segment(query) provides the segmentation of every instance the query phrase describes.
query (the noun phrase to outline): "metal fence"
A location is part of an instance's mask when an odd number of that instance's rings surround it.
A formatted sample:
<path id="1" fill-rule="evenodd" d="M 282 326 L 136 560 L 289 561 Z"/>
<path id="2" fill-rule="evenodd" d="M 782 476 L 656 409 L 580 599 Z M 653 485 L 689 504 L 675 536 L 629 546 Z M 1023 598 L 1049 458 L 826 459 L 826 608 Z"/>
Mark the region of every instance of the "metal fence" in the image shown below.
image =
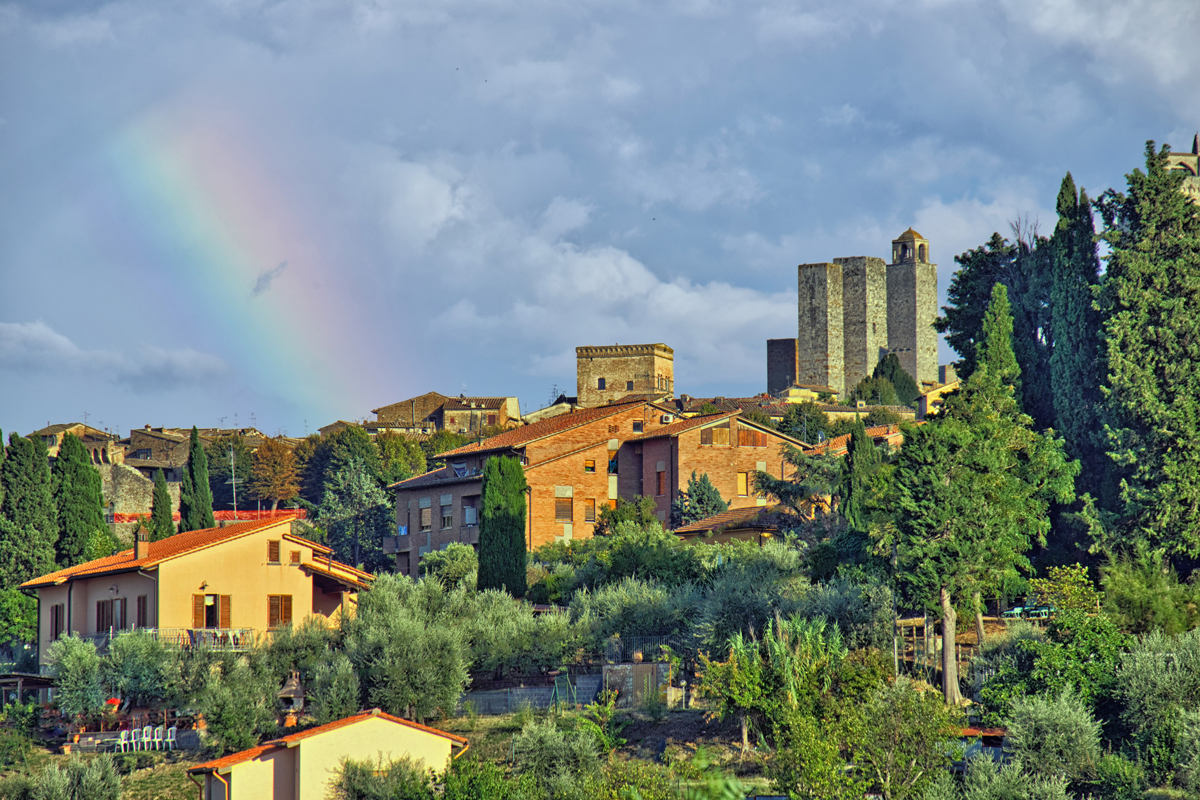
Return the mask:
<path id="1" fill-rule="evenodd" d="M 132 633 L 139 633 L 150 636 L 166 645 L 179 648 L 202 647 L 219 650 L 245 651 L 251 648 L 256 640 L 257 632 L 250 628 L 210 629 L 164 628 L 140 628 L 132 630 L 120 630 L 86 635 L 82 637 L 93 642 L 101 654 L 107 653 L 111 643 L 115 638 Z"/>
<path id="2" fill-rule="evenodd" d="M 602 675 L 577 675 L 571 684 L 573 689 L 570 693 L 561 686 L 521 687 L 497 690 L 466 692 L 461 695 L 458 704 L 458 714 L 466 713 L 468 708 L 481 715 L 497 715 L 513 713 L 524 707 L 547 710 L 557 702 L 586 705 L 595 701 L 601 689 Z"/>

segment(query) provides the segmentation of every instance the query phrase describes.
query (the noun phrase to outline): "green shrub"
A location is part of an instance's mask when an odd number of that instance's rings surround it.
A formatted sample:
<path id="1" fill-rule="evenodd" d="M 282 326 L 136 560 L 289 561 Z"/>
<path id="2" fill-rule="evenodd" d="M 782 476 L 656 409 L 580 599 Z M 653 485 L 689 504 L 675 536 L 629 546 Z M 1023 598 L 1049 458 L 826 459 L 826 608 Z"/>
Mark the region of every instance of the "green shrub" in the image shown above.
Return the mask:
<path id="1" fill-rule="evenodd" d="M 431 776 L 427 770 L 405 758 L 400 760 L 384 763 L 381 758 L 379 762 L 344 760 L 333 788 L 333 796 L 338 800 L 434 800 L 436 796 L 431 785 Z"/>
<path id="2" fill-rule="evenodd" d="M 6 729 L 0 731 L 0 769 L 24 764 L 32 748 L 32 741 L 27 735 L 16 730 Z"/>
<path id="3" fill-rule="evenodd" d="M 1182 583 L 1162 551 L 1153 551 L 1142 545 L 1126 556 L 1119 556 L 1103 569 L 1104 605 L 1107 611 L 1119 620 L 1123 630 L 1135 633 L 1158 631 L 1168 634 L 1175 634 L 1195 628 L 1200 619 L 1197 607 L 1198 587 Z"/>
<path id="4" fill-rule="evenodd" d="M 848 646 L 852 649 L 872 648 L 891 650 L 893 631 L 892 602 L 891 590 L 879 583 L 859 584 L 841 578 L 815 586 L 800 597 L 796 613 L 807 618 L 822 617 L 838 626 Z"/>
<path id="5" fill-rule="evenodd" d="M 432 551 L 421 558 L 420 567 L 422 575 L 436 579 L 448 587 L 463 586 L 475 589 L 479 562 L 475 549 L 470 545 L 459 543 L 451 543 L 445 549 Z"/>
<path id="6" fill-rule="evenodd" d="M 1140 800 L 1146 788 L 1145 773 L 1141 765 L 1117 754 L 1106 754 L 1097 761 L 1094 780 L 1089 788 L 1092 797 L 1098 800 Z"/>
<path id="7" fill-rule="evenodd" d="M 516 774 L 531 778 L 545 797 L 564 798 L 582 797 L 583 787 L 599 774 L 600 763 L 592 737 L 560 730 L 552 718 L 541 722 L 529 722 L 516 737 L 514 744 Z"/>
<path id="8" fill-rule="evenodd" d="M 169 657 L 165 647 L 153 636 L 143 631 L 118 635 L 111 643 L 108 655 L 102 660 L 101 675 L 110 692 L 133 706 L 149 706 L 159 704 L 165 699 L 167 692 L 165 669 Z"/>
<path id="9" fill-rule="evenodd" d="M 360 695 L 360 681 L 349 658 L 343 652 L 332 655 L 328 662 L 317 667 L 313 680 L 306 694 L 309 702 L 308 710 L 319 724 L 325 724 L 354 714 L 361 708 Z"/>
<path id="10" fill-rule="evenodd" d="M 524 800 L 524 795 L 520 790 L 519 784 L 506 778 L 502 769 L 494 764 L 467 757 L 455 760 L 445 775 L 443 800 Z"/>
<path id="11" fill-rule="evenodd" d="M 1065 776 L 1070 780 L 1078 780 L 1092 770 L 1100 755 L 1100 726 L 1088 709 L 1070 690 L 1064 690 L 1056 696 L 1027 697 L 1015 700 L 1006 727 L 1005 747 L 1014 755 L 1014 762 L 1027 772 L 1045 777 Z"/>
<path id="12" fill-rule="evenodd" d="M 31 800 L 119 800 L 121 792 L 121 780 L 113 760 L 109 755 L 102 755 L 87 761 L 79 757 L 72 757 L 63 768 L 50 763 L 32 781 L 32 792 L 26 796 Z"/>
<path id="13" fill-rule="evenodd" d="M 206 746 L 218 755 L 240 751 L 257 745 L 266 736 L 277 732 L 277 693 L 279 688 L 272 675 L 257 672 L 239 660 L 226 665 L 219 678 L 212 680 L 197 704 L 206 721 Z"/>
<path id="14" fill-rule="evenodd" d="M 51 644 L 46 657 L 52 671 L 58 707 L 69 720 L 102 711 L 106 697 L 101 677 L 101 664 L 94 642 L 71 635 L 62 637 Z"/>
<path id="15" fill-rule="evenodd" d="M 970 759 L 963 784 L 961 796 L 962 800 L 1069 800 L 1066 777 L 1045 777 L 1033 775 L 1023 771 L 1016 764 L 1000 765 L 985 755 Z"/>

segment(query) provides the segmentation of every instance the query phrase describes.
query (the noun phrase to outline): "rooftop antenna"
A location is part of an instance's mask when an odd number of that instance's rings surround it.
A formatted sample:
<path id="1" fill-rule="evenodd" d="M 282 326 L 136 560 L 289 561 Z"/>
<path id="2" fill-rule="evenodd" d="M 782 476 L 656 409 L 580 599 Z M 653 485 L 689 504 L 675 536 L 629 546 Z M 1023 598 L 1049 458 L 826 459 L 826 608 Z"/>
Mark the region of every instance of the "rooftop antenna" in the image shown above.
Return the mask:
<path id="1" fill-rule="evenodd" d="M 234 521 L 238 521 L 237 498 L 236 487 L 240 480 L 236 474 L 236 464 L 232 439 L 229 448 L 231 471 L 231 478 L 226 483 L 232 486 L 233 505 Z"/>
<path id="2" fill-rule="evenodd" d="M 84 425 L 87 425 L 89 418 L 89 413 L 86 409 L 83 413 L 83 419 Z"/>
<path id="3" fill-rule="evenodd" d="M 225 419 L 227 419 L 226 415 L 219 418 L 218 419 L 219 427 L 223 427 Z"/>
<path id="4" fill-rule="evenodd" d="M 250 418 L 251 428 L 256 428 L 257 423 L 256 422 L 256 415 L 251 411 Z"/>
<path id="5" fill-rule="evenodd" d="M 304 426 L 305 437 L 306 439 L 309 434 L 307 423 L 307 419 L 305 417 L 304 422 Z"/>

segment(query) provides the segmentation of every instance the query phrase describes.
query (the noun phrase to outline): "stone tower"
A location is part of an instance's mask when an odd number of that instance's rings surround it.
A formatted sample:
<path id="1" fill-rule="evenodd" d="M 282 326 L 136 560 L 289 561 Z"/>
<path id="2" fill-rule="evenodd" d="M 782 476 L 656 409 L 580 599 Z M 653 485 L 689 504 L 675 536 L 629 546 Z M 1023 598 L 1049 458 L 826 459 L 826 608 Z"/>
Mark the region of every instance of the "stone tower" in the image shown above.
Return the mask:
<path id="1" fill-rule="evenodd" d="M 629 395 L 650 395 L 658 397 L 673 397 L 674 390 L 673 373 L 673 349 L 662 343 L 648 344 L 577 347 L 577 402 L 580 407 L 595 407 L 619 401 Z"/>
<path id="2" fill-rule="evenodd" d="M 798 271 L 798 326 L 797 353 L 798 371 L 796 382 L 802 385 L 831 387 L 835 392 L 843 392 L 845 382 L 843 336 L 844 313 L 843 304 L 843 270 L 841 265 L 836 263 L 799 264 Z"/>
<path id="3" fill-rule="evenodd" d="M 887 300 L 887 333 L 888 349 L 898 355 L 901 365 L 918 382 L 936 382 L 938 378 L 938 344 L 936 331 L 933 326 L 937 316 L 937 267 L 929 261 L 929 242 L 911 227 L 892 242 L 892 261 L 886 268 Z"/>
<path id="4" fill-rule="evenodd" d="M 796 337 L 788 339 L 767 339 L 767 392 L 773 395 L 777 394 L 798 383 L 797 378 L 799 371 L 799 363 L 797 341 Z"/>
<path id="5" fill-rule="evenodd" d="M 834 262 L 842 267 L 843 291 L 844 392 L 848 394 L 864 378 L 870 376 L 878 362 L 888 351 L 888 296 L 887 269 L 882 258 L 858 256 L 843 258 L 835 258 Z"/>

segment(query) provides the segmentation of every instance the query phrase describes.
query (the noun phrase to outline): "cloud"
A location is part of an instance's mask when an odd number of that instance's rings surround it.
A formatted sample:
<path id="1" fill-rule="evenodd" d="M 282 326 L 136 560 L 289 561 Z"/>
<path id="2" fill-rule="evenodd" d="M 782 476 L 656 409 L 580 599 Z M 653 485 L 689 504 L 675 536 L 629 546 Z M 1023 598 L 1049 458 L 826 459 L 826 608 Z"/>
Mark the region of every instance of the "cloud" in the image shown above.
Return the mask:
<path id="1" fill-rule="evenodd" d="M 228 366 L 219 357 L 189 349 L 171 351 L 152 346 L 142 347 L 133 357 L 107 350 L 85 350 L 42 321 L 27 323 L 0 323 L 0 370 L 21 374 L 53 374 L 108 378 L 111 382 L 142 391 L 165 391 L 185 385 L 204 383 L 227 372 Z"/>
<path id="2" fill-rule="evenodd" d="M 259 274 L 251 291 L 251 296 L 257 296 L 269 289 L 274 280 L 282 275 L 288 266 L 288 262 L 285 260 L 271 270 L 264 270 Z"/>

